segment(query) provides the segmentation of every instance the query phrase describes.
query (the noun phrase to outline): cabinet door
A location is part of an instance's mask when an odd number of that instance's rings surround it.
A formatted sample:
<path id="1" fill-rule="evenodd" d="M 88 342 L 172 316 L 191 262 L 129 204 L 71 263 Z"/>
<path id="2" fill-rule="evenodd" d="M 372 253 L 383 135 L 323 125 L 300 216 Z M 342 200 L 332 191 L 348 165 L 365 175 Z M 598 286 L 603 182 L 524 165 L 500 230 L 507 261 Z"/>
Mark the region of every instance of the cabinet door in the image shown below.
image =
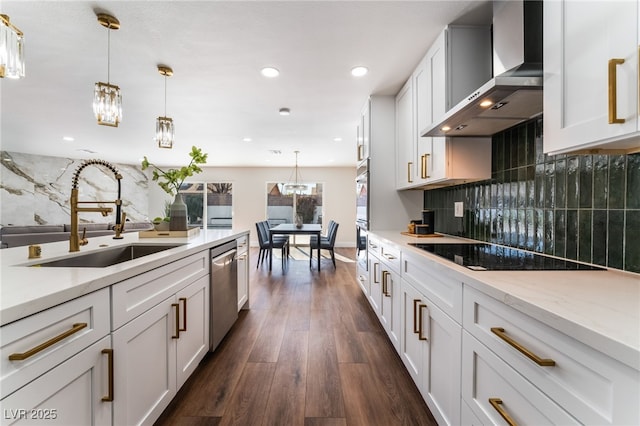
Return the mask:
<path id="1" fill-rule="evenodd" d="M 620 139 L 638 132 L 638 1 L 612 1 L 602 2 L 580 1 L 545 2 L 544 12 L 544 152 L 557 153 L 596 147 L 609 148 L 615 145 L 602 143 Z M 610 113 L 613 93 L 615 96 L 616 117 L 625 121 L 610 124 Z M 617 85 L 609 91 L 610 72 L 617 73 Z M 621 59 L 623 63 L 610 65 L 611 59 Z M 594 25 L 597 21 L 598 30 L 594 32 Z"/>
<path id="2" fill-rule="evenodd" d="M 237 265 L 238 279 L 238 312 L 243 308 L 248 309 L 249 293 L 249 274 L 248 267 L 249 263 L 248 256 L 248 252 L 239 255 L 237 259 L 238 263 Z"/>
<path id="3" fill-rule="evenodd" d="M 110 337 L 107 336 L 87 348 L 2 400 L 2 426 L 17 423 L 52 425 L 111 425 L 111 414 L 112 402 L 102 400 L 109 397 L 108 381 L 109 369 L 109 355 L 102 352 L 111 348 Z"/>
<path id="4" fill-rule="evenodd" d="M 144 424 L 152 424 L 167 406 L 176 393 L 176 338 L 178 325 L 177 306 L 173 296 L 158 304 L 117 330 L 112 334 L 115 360 L 115 392 L 113 408 L 113 419 L 115 425 Z"/>
<path id="5" fill-rule="evenodd" d="M 196 368 L 209 349 L 209 275 L 201 278 L 176 294 L 176 297 L 180 307 L 180 331 L 176 349 L 177 374 L 176 381 L 178 390 Z"/>
<path id="6" fill-rule="evenodd" d="M 369 301 L 377 315 L 379 316 L 380 314 L 382 296 L 381 263 L 377 257 L 370 254 L 369 257 L 370 284 Z"/>
<path id="7" fill-rule="evenodd" d="M 401 284 L 401 302 L 402 318 L 401 357 L 408 371 L 419 389 L 422 388 L 422 381 L 424 373 L 423 351 L 424 345 L 424 340 L 420 340 L 418 329 L 418 306 L 423 296 L 412 286 L 402 279 Z"/>
<path id="8" fill-rule="evenodd" d="M 423 297 L 419 308 L 424 310 L 423 319 L 427 324 L 422 324 L 422 334 L 426 339 L 426 353 L 424 357 L 425 364 L 424 368 L 425 374 L 422 391 L 423 396 L 439 424 L 460 425 L 460 411 L 461 351 L 461 339 L 462 327 L 437 307 L 428 299 Z"/>
<path id="9" fill-rule="evenodd" d="M 401 188 L 408 187 L 414 184 L 417 175 L 416 170 L 415 127 L 414 129 L 412 80 L 410 77 L 396 97 L 396 154 L 396 187 Z"/>
<path id="10" fill-rule="evenodd" d="M 401 328 L 401 286 L 400 275 L 390 270 L 383 263 L 381 281 L 382 279 L 382 295 L 380 315 L 380 320 L 396 350 L 400 352 Z"/>

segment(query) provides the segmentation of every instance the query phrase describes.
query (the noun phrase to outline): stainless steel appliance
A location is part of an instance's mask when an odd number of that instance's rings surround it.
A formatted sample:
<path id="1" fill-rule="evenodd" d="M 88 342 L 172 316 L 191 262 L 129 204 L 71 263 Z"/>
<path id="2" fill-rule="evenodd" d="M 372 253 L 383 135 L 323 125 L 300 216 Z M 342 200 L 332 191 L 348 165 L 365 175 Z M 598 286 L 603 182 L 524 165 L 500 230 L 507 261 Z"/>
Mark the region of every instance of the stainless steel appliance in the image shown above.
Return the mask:
<path id="1" fill-rule="evenodd" d="M 210 308 L 211 306 L 210 323 L 210 351 L 214 351 L 236 320 L 238 316 L 237 311 L 238 302 L 237 283 L 237 243 L 235 240 L 213 248 L 210 251 L 211 265 Z"/>
<path id="2" fill-rule="evenodd" d="M 496 270 L 605 270 L 602 268 L 569 260 L 544 255 L 510 247 L 500 246 L 488 243 L 466 243 L 434 244 L 408 243 L 421 249 L 432 253 L 475 271 Z"/>

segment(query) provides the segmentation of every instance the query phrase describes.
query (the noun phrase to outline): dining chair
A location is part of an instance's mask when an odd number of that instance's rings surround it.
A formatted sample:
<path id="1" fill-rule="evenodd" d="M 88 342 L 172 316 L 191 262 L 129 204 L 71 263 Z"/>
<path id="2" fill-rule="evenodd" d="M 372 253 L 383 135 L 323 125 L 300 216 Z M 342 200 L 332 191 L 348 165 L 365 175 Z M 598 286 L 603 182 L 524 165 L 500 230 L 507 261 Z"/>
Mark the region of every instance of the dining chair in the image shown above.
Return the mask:
<path id="1" fill-rule="evenodd" d="M 317 236 L 313 235 L 310 240 L 310 267 L 313 254 L 313 249 L 318 250 L 318 244 L 320 245 L 320 249 L 330 251 L 332 261 L 334 268 L 336 268 L 334 248 L 339 224 L 332 220 L 329 222 L 327 234 L 326 236 L 320 236 L 319 241 Z M 318 262 L 320 262 L 322 258 L 318 258 Z"/>
<path id="2" fill-rule="evenodd" d="M 258 268 L 259 264 L 265 260 L 271 249 L 269 238 L 269 226 L 267 221 L 256 222 L 257 234 L 260 248 L 256 268 Z M 281 254 L 282 264 L 284 267 L 284 263 L 288 256 L 289 250 L 288 238 L 280 236 L 274 236 L 273 241 L 273 248 L 277 248 L 281 249 Z"/>

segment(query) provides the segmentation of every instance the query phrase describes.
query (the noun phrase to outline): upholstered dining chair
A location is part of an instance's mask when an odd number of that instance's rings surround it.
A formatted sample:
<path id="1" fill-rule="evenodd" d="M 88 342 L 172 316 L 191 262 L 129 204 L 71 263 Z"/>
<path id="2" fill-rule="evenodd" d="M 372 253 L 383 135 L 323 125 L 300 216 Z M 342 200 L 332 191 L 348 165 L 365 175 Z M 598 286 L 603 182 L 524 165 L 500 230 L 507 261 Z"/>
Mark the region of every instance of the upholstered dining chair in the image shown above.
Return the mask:
<path id="1" fill-rule="evenodd" d="M 334 268 L 336 268 L 334 248 L 339 224 L 332 220 L 329 222 L 327 234 L 326 236 L 320 236 L 319 241 L 316 235 L 311 236 L 310 243 L 310 267 L 313 255 L 313 251 L 318 249 L 318 244 L 320 245 L 320 249 L 330 251 L 332 261 Z M 320 262 L 322 258 L 318 258 L 318 262 Z"/>
<path id="2" fill-rule="evenodd" d="M 267 221 L 256 222 L 256 226 L 260 251 L 259 249 L 258 259 L 256 267 L 257 268 L 261 262 L 265 260 L 271 248 L 269 238 L 269 225 Z M 281 251 L 281 258 L 283 267 L 288 256 L 289 250 L 289 243 L 287 237 L 279 236 L 274 236 L 273 241 L 273 248 L 279 248 Z"/>

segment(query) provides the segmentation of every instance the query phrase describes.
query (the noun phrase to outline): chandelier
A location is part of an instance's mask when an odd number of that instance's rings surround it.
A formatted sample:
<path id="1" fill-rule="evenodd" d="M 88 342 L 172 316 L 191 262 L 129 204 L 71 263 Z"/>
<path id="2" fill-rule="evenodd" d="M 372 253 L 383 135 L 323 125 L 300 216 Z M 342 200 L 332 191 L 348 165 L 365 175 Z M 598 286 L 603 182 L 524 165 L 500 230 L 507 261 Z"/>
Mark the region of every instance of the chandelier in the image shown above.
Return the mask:
<path id="1" fill-rule="evenodd" d="M 171 149 L 174 141 L 174 126 L 172 118 L 166 116 L 166 98 L 167 78 L 173 75 L 173 71 L 170 67 L 159 65 L 158 68 L 158 72 L 165 77 L 164 92 L 164 116 L 156 118 L 156 136 L 155 138 L 160 148 L 166 148 Z"/>
<path id="2" fill-rule="evenodd" d="M 95 84 L 93 107 L 95 117 L 96 117 L 98 124 L 117 127 L 122 119 L 122 101 L 120 89 L 119 87 L 110 83 L 110 34 L 111 30 L 117 30 L 121 27 L 119 21 L 113 16 L 106 14 L 97 14 L 99 24 L 108 29 L 108 49 L 107 72 L 107 83 L 99 82 Z"/>
<path id="3" fill-rule="evenodd" d="M 294 151 L 296 159 L 295 162 L 295 167 L 292 173 L 292 177 L 295 173 L 295 179 L 294 183 L 289 183 L 284 185 L 284 190 L 287 195 L 296 193 L 301 192 L 307 189 L 307 185 L 300 183 L 299 182 L 298 158 L 298 157 L 299 151 Z M 288 180 L 291 181 L 291 176 Z"/>
<path id="4" fill-rule="evenodd" d="M 24 48 L 24 34 L 16 27 L 11 23 L 8 15 L 0 15 L 0 78 L 6 78 L 17 79 L 25 77 Z"/>

